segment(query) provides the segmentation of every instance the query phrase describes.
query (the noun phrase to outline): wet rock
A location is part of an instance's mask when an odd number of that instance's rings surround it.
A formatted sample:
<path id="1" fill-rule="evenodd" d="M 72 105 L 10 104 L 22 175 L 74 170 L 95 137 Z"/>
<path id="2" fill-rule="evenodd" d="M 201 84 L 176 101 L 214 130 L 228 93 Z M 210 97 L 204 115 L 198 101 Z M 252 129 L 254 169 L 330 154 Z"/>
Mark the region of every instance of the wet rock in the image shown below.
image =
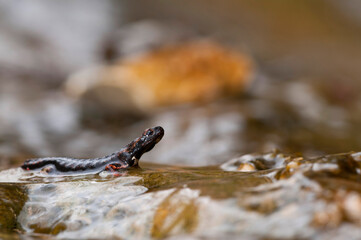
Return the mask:
<path id="1" fill-rule="evenodd" d="M 7 170 L 0 173 L 0 180 L 26 183 L 28 198 L 18 218 L 19 223 L 27 234 L 41 233 L 62 238 L 173 238 L 184 236 L 203 238 L 240 237 L 286 239 L 302 238 L 313 239 L 327 239 L 332 238 L 341 239 L 344 235 L 354 240 L 361 234 L 360 227 L 360 153 L 331 155 L 312 158 L 289 155 L 279 152 L 266 154 L 250 154 L 231 160 L 220 167 L 215 166 L 201 167 L 178 167 L 143 163 L 142 169 L 131 169 L 124 173 L 122 177 L 117 177 L 107 174 L 51 177 L 39 172 L 25 172 L 20 169 Z M 244 171 L 243 164 L 251 165 L 254 171 Z"/>
<path id="2" fill-rule="evenodd" d="M 261 155 L 263 154 L 252 154 L 244 155 L 238 158 L 232 159 L 221 165 L 221 168 L 227 171 L 238 171 L 245 172 L 265 170 L 281 168 L 285 167 L 287 163 L 291 162 L 291 157 L 277 152 L 272 153 L 268 154 Z"/>
<path id="3" fill-rule="evenodd" d="M 6 183 L 0 183 L 0 233 L 9 232 L 16 230 L 14 229 L 19 229 L 19 225 L 17 223 L 17 218 L 23 206 L 27 199 L 26 188 L 18 185 Z"/>
<path id="4" fill-rule="evenodd" d="M 94 231 L 99 228 L 104 228 L 105 224 L 114 225 L 117 219 L 123 215 L 115 214 L 114 206 L 118 206 L 122 201 L 123 198 L 126 203 L 136 196 L 146 191 L 146 188 L 141 186 L 126 186 L 139 180 L 140 178 L 128 177 L 119 178 L 114 181 L 105 182 L 99 181 L 82 181 L 58 183 L 54 185 L 52 183 L 45 185 L 42 184 L 29 186 L 29 199 L 25 205 L 19 217 L 19 221 L 25 230 L 29 232 L 40 233 L 45 233 L 55 235 L 59 234 L 65 231 L 75 234 L 82 234 L 89 226 Z M 91 236 L 101 238 L 103 233 Z M 68 191 L 73 188 L 76 191 Z M 47 204 L 43 204 L 44 200 Z"/>
<path id="5" fill-rule="evenodd" d="M 153 221 L 152 233 L 152 237 L 157 238 L 162 238 L 173 235 L 186 234 L 186 233 L 190 234 L 197 228 L 198 222 L 198 207 L 195 199 L 199 196 L 197 191 L 193 191 L 186 189 L 181 190 L 173 192 L 159 205 L 155 213 Z"/>

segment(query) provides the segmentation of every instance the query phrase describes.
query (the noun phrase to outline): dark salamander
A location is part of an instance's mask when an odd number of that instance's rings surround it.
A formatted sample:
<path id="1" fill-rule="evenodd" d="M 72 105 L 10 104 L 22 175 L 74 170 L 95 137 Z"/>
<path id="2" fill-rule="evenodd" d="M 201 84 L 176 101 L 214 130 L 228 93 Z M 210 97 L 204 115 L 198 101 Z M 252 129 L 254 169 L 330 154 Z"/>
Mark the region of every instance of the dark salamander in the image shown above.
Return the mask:
<path id="1" fill-rule="evenodd" d="M 116 152 L 104 157 L 92 159 L 79 159 L 60 157 L 51 157 L 31 159 L 26 160 L 21 167 L 25 170 L 36 170 L 41 169 L 51 173 L 75 173 L 100 172 L 104 170 L 111 171 L 126 169 L 130 167 L 137 167 L 140 157 L 146 152 L 150 151 L 162 138 L 164 134 L 164 129 L 159 126 L 147 129 L 143 132 L 142 136 L 134 140 L 123 148 Z"/>

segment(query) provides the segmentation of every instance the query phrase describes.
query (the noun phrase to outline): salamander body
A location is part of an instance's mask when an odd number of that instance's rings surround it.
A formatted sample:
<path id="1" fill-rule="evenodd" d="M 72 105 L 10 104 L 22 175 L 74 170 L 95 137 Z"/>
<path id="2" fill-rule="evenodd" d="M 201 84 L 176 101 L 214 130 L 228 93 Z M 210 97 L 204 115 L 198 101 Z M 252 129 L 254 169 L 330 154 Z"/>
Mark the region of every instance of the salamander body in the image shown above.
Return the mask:
<path id="1" fill-rule="evenodd" d="M 27 159 L 21 167 L 25 170 L 42 170 L 51 173 L 73 173 L 96 172 L 100 172 L 104 170 L 110 171 L 114 171 L 138 166 L 138 162 L 141 156 L 146 152 L 150 151 L 162 138 L 164 134 L 164 129 L 160 126 L 152 128 L 146 129 L 143 133 L 141 137 L 137 138 L 118 151 L 103 157 L 91 159 L 80 159 L 61 157 L 51 157 Z"/>

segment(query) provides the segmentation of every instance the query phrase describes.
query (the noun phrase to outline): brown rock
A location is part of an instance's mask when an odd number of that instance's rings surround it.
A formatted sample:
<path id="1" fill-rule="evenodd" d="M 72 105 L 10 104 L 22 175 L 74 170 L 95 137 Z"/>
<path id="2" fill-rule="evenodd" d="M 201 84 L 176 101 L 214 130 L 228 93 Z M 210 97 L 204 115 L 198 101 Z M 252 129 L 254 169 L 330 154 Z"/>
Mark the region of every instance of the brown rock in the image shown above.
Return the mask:
<path id="1" fill-rule="evenodd" d="M 136 59 L 123 61 L 123 63 L 112 68 L 110 79 L 115 85 L 122 81 L 121 85 L 128 89 L 131 93 L 133 99 L 140 106 L 161 106 L 195 102 L 209 102 L 221 97 L 230 96 L 237 96 L 244 90 L 245 86 L 249 83 L 251 68 L 250 62 L 248 58 L 234 51 L 224 48 L 218 44 L 206 41 L 200 41 L 198 42 L 191 42 L 184 44 L 164 47 L 144 55 Z"/>
<path id="2" fill-rule="evenodd" d="M 81 96 L 89 96 L 89 92 L 94 92 L 94 89 L 100 89 L 109 88 L 118 89 L 118 94 L 109 94 L 102 90 L 103 94 L 97 92 L 97 101 L 102 102 L 102 94 L 106 105 L 111 106 L 118 106 L 126 108 L 136 109 L 147 112 L 155 107 L 159 107 L 187 103 L 205 103 L 226 97 L 239 96 L 250 82 L 252 69 L 250 59 L 246 56 L 211 41 L 196 41 L 182 44 L 165 46 L 131 59 L 124 59 L 117 64 L 109 67 L 94 69 L 90 71 L 74 75 L 68 80 L 67 87 L 68 92 Z M 109 103 L 109 99 L 116 101 L 120 99 L 128 104 Z M 88 75 L 89 81 L 85 80 Z"/>

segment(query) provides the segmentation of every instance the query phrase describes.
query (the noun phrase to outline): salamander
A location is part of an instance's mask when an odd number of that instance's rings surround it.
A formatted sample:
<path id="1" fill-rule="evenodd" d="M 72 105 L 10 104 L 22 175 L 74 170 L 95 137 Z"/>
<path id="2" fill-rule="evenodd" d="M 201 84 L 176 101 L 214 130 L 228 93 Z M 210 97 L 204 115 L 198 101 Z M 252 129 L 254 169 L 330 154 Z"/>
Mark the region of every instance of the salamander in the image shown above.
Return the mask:
<path id="1" fill-rule="evenodd" d="M 127 169 L 131 167 L 138 167 L 138 162 L 141 156 L 146 152 L 150 151 L 162 138 L 164 134 L 164 129 L 159 126 L 147 129 L 143 133 L 141 137 L 137 138 L 118 151 L 103 157 L 91 159 L 80 159 L 61 157 L 50 157 L 30 159 L 26 160 L 21 167 L 23 170 L 41 170 L 50 173 L 86 173 L 90 172 L 93 173 L 100 172 L 104 170 L 113 172 L 118 170 Z"/>

